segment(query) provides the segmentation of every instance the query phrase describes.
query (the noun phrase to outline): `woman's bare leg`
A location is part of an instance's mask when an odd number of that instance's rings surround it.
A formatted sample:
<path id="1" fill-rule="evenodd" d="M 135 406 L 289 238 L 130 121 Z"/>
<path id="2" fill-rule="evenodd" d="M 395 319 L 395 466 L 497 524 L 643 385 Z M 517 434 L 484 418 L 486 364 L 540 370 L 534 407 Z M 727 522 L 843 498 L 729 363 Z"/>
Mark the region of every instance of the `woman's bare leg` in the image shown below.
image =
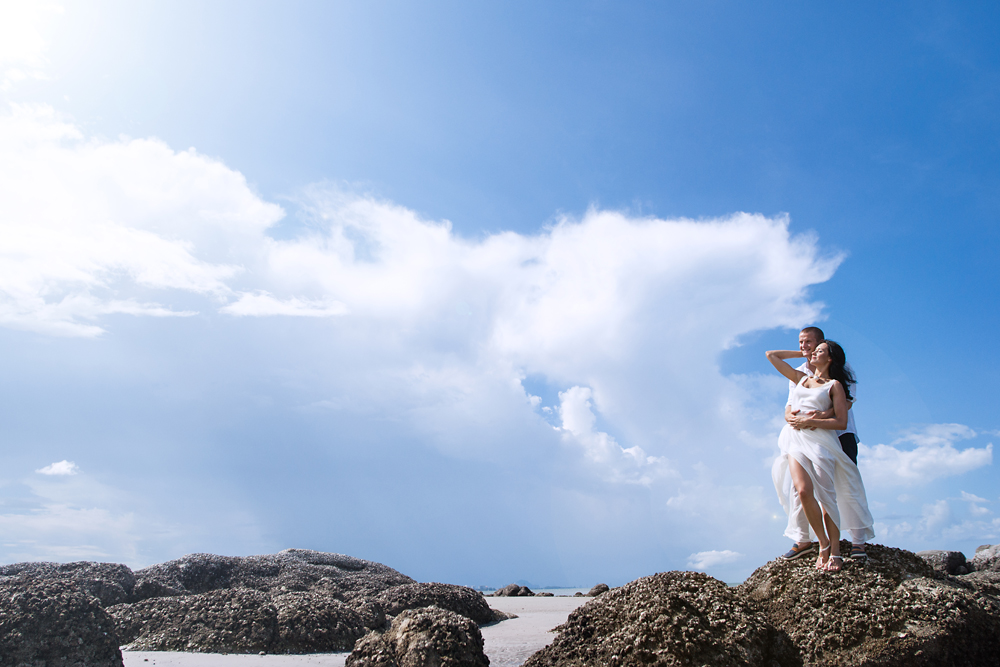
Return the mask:
<path id="1" fill-rule="evenodd" d="M 828 569 L 839 571 L 842 565 L 842 560 L 834 560 L 834 557 L 841 559 L 840 544 L 840 533 L 839 528 L 828 514 L 824 510 L 823 515 L 824 523 L 831 542 L 832 549 Z"/>
<path id="2" fill-rule="evenodd" d="M 822 552 L 832 546 L 827 536 L 822 509 L 814 497 L 812 481 L 807 472 L 792 456 L 788 456 L 789 465 L 791 477 L 799 496 L 802 506 L 810 525 L 817 536 L 821 552 L 817 562 L 818 565 L 825 565 L 828 560 L 823 558 Z"/>

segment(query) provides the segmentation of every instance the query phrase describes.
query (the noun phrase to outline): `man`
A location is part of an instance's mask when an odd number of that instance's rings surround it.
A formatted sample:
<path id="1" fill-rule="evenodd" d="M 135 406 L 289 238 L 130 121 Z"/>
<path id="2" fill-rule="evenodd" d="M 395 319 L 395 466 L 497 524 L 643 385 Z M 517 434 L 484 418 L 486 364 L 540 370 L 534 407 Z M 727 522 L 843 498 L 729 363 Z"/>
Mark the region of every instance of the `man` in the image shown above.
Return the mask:
<path id="1" fill-rule="evenodd" d="M 799 335 L 799 349 L 805 360 L 797 369 L 811 376 L 815 371 L 811 363 L 812 354 L 818 344 L 825 340 L 825 335 L 820 328 L 812 326 L 802 329 Z M 858 442 L 852 408 L 856 395 L 855 384 L 848 387 L 853 400 L 848 402 L 848 420 L 845 430 L 835 432 L 843 450 L 853 463 L 857 466 Z M 810 528 L 796 491 L 793 487 L 790 491 L 791 497 L 791 514 L 795 525 L 801 535 L 809 536 Z M 797 541 L 793 547 L 780 557 L 787 560 L 792 560 L 815 552 L 815 544 L 809 539 Z M 867 558 L 865 539 L 852 531 L 852 542 L 851 559 L 864 562 Z M 799 412 L 791 410 L 792 391 L 795 387 L 794 383 L 789 382 L 789 396 L 785 410 L 786 421 Z"/>

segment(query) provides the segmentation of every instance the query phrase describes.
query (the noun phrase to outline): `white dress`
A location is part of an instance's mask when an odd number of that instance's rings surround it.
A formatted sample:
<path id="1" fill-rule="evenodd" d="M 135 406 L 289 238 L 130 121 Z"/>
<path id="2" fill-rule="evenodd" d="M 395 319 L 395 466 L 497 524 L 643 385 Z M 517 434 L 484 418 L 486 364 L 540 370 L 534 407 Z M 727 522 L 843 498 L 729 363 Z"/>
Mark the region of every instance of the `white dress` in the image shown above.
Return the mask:
<path id="1" fill-rule="evenodd" d="M 778 497 L 786 513 L 790 513 L 796 491 L 791 479 L 788 457 L 793 457 L 810 476 L 817 501 L 842 532 L 853 531 L 856 536 L 869 540 L 874 537 L 873 522 L 860 474 L 857 467 L 844 452 L 832 429 L 796 430 L 786 423 L 779 436 L 779 446 L 781 453 L 772 466 L 772 477 Z M 824 411 L 830 409 L 832 402 L 829 394 L 833 382 L 812 389 L 803 385 L 807 378 L 803 377 L 793 391 L 792 409 Z M 812 535 L 802 535 L 791 516 L 784 534 L 791 539 L 801 541 L 812 539 Z"/>

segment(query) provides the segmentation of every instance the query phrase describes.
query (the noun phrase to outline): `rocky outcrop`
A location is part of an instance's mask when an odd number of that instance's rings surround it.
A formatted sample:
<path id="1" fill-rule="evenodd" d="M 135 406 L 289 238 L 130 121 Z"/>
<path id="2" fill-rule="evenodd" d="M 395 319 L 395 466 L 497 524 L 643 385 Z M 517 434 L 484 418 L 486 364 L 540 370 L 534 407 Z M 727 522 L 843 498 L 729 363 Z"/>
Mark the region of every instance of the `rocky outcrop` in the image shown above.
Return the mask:
<path id="1" fill-rule="evenodd" d="M 972 570 L 977 572 L 990 571 L 1000 571 L 1000 544 L 996 545 L 985 545 L 978 548 L 970 563 Z"/>
<path id="2" fill-rule="evenodd" d="M 108 646 L 127 645 L 129 649 L 243 653 L 249 652 L 294 653 L 350 650 L 356 639 L 375 628 L 383 628 L 386 620 L 382 605 L 374 599 L 381 593 L 396 586 L 414 584 L 414 580 L 384 565 L 343 555 L 293 549 L 270 555 L 243 558 L 196 554 L 133 572 L 124 565 L 101 563 L 24 563 L 0 567 L 0 583 L 27 596 L 25 601 L 50 588 L 74 592 L 66 604 L 90 604 Z M 50 655 L 36 652 L 48 642 L 45 626 L 36 624 L 7 634 L 8 646 L 0 655 Z M 480 618 L 483 614 L 472 598 L 478 596 L 484 608 L 489 609 L 479 593 L 469 596 L 464 588 L 439 595 L 438 603 L 450 603 Z M 7 627 L 22 616 L 5 614 L 0 620 Z M 82 630 L 66 630 L 66 636 L 89 636 Z M 60 612 L 61 616 L 76 622 L 75 612 Z M 15 639 L 25 648 L 21 653 L 10 647 Z M 51 642 L 54 651 L 65 642 Z"/>
<path id="3" fill-rule="evenodd" d="M 80 583 L 68 578 L 60 580 L 31 577 L 29 568 L 23 568 L 18 575 L 4 575 L 0 583 L 0 667 L 48 667 L 82 665 L 89 667 L 122 667 L 123 662 L 112 620 L 102 608 L 99 599 L 84 589 Z"/>
<path id="4" fill-rule="evenodd" d="M 488 667 L 489 661 L 483 650 L 484 642 L 478 626 L 468 618 L 451 611 L 430 607 L 402 611 L 393 621 L 389 630 L 383 633 L 374 632 L 359 640 L 346 662 L 347 667 Z"/>
<path id="5" fill-rule="evenodd" d="M 920 557 L 926 561 L 937 571 L 944 574 L 955 575 L 963 575 L 968 573 L 969 569 L 966 563 L 966 558 L 963 552 L 939 550 L 918 551 L 916 555 Z"/>
<path id="6" fill-rule="evenodd" d="M 528 596 L 536 595 L 526 586 L 522 586 L 515 583 L 512 583 L 494 592 L 492 596 L 501 597 Z"/>
<path id="7" fill-rule="evenodd" d="M 433 606 L 460 614 L 481 626 L 508 618 L 506 614 L 491 609 L 482 593 L 466 587 L 439 583 L 414 583 L 394 587 L 384 591 L 374 598 L 374 602 L 380 605 L 386 615 L 395 616 L 408 609 Z"/>
<path id="8" fill-rule="evenodd" d="M 414 580 L 382 564 L 338 554 L 295 549 L 288 549 L 272 555 L 241 557 L 228 557 L 209 554 L 194 554 L 136 571 L 135 590 L 129 601 L 137 602 L 147 598 L 203 593 L 215 590 L 242 588 L 275 593 L 294 591 L 320 592 L 343 601 L 371 598 L 387 588 L 410 583 Z"/>
<path id="9" fill-rule="evenodd" d="M 240 558 L 197 554 L 135 572 L 123 565 L 95 563 L 25 563 L 0 567 L 0 666 L 121 666 L 120 644 L 132 649 L 255 653 L 299 653 L 345 651 L 354 646 L 352 665 L 486 665 L 478 626 L 501 619 L 480 593 L 465 587 L 434 583 L 419 584 L 387 566 L 338 554 L 290 549 L 278 554 Z M 735 589 L 698 572 L 668 572 L 640 579 L 615 590 L 599 584 L 587 594 L 594 598 L 571 615 L 554 642 L 531 658 L 526 665 L 734 665 L 770 667 L 837 666 L 893 667 L 952 664 L 994 664 L 1000 652 L 1000 545 L 981 547 L 965 565 L 962 553 L 945 551 L 916 553 L 869 544 L 867 564 L 848 560 L 842 572 L 818 572 L 807 559 L 767 563 Z M 533 596 L 529 588 L 514 583 L 495 593 L 501 596 Z"/>
<path id="10" fill-rule="evenodd" d="M 995 664 L 1000 651 L 1000 568 L 992 547 L 978 551 L 977 571 L 959 577 L 947 574 L 949 567 L 958 571 L 961 559 L 947 552 L 920 555 L 879 545 L 869 545 L 867 565 L 849 560 L 840 573 L 816 571 L 810 559 L 792 561 L 776 560 L 758 569 L 742 584 L 733 588 L 704 575 L 687 572 L 669 572 L 648 577 L 604 593 L 572 613 L 554 642 L 530 658 L 525 667 L 608 665 L 694 665 L 885 667 Z M 842 551 L 851 547 L 844 541 Z"/>
<path id="11" fill-rule="evenodd" d="M 350 650 L 356 640 L 372 629 L 384 627 L 386 618 L 382 605 L 375 600 L 379 594 L 396 586 L 414 584 L 413 580 L 387 566 L 339 554 L 289 549 L 273 555 L 236 557 L 196 554 L 136 571 L 136 582 L 130 602 L 109 607 L 109 612 L 116 620 L 121 641 L 131 650 L 168 650 L 239 653 L 300 653 Z"/>
<path id="12" fill-rule="evenodd" d="M 596 597 L 610 590 L 609 586 L 603 583 L 599 583 L 590 589 L 590 590 L 586 595 L 589 597 Z"/>
<path id="13" fill-rule="evenodd" d="M 21 577 L 28 581 L 72 581 L 83 591 L 98 598 L 104 607 L 124 602 L 131 596 L 136 583 L 135 577 L 131 569 L 122 564 L 87 562 L 75 562 L 62 564 L 46 562 L 29 562 L 0 566 L 0 581 L 8 577 Z"/>
<path id="14" fill-rule="evenodd" d="M 356 640 L 370 630 L 367 622 L 379 619 L 366 619 L 353 607 L 324 595 L 306 592 L 292 592 L 274 595 L 259 590 L 241 589 L 222 589 L 186 596 L 147 599 L 138 603 L 114 606 L 108 611 L 116 618 L 119 636 L 129 650 L 241 653 L 300 653 L 350 650 Z"/>
<path id="15" fill-rule="evenodd" d="M 1000 601 L 989 591 L 993 583 L 937 573 L 927 561 L 911 552 L 869 544 L 867 566 L 848 561 L 840 573 L 819 572 L 807 561 L 772 561 L 756 571 L 735 591 L 761 612 L 769 623 L 789 637 L 804 664 L 877 667 L 955 664 L 991 664 L 1000 650 Z M 842 551 L 850 548 L 842 542 Z"/>
<path id="16" fill-rule="evenodd" d="M 666 572 L 637 580 L 608 592 L 575 610 L 558 630 L 559 634 L 551 644 L 529 658 L 524 667 L 575 666 L 703 665 L 788 666 L 796 664 L 794 649 L 784 634 L 771 626 L 766 619 L 725 584 L 704 574 L 691 572 Z"/>
<path id="17" fill-rule="evenodd" d="M 137 603 L 114 606 L 108 610 L 116 620 L 119 637 L 127 650 L 148 650 L 249 653 L 270 650 L 277 634 L 277 611 L 268 593 L 251 590 L 228 590 L 222 589 L 200 594 L 143 600 Z"/>

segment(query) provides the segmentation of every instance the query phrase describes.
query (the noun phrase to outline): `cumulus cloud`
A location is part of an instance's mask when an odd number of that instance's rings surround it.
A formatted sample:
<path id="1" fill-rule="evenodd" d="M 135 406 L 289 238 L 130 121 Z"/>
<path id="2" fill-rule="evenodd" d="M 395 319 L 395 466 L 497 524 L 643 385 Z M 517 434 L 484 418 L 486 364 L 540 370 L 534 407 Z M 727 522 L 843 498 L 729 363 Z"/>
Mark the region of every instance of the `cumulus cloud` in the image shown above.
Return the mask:
<path id="1" fill-rule="evenodd" d="M 78 466 L 73 462 L 62 460 L 36 470 L 37 473 L 45 475 L 54 475 L 58 476 L 63 475 L 75 475 L 78 471 Z"/>
<path id="2" fill-rule="evenodd" d="M 155 139 L 107 141 L 86 140 L 77 128 L 44 105 L 14 105 L 0 117 L 0 232 L 0 325 L 57 335 L 92 336 L 104 331 L 95 321 L 111 313 L 160 316 L 192 314 L 138 296 L 151 290 L 166 296 L 178 290 L 227 300 L 234 292 L 226 281 L 243 271 L 242 264 L 261 248 L 262 232 L 284 214 L 280 208 L 259 199 L 248 187 L 243 176 L 193 151 L 176 152 Z"/>
<path id="3" fill-rule="evenodd" d="M 970 447 L 960 450 L 953 445 L 955 441 L 976 437 L 976 432 L 966 426 L 958 424 L 936 424 L 909 431 L 889 445 L 880 444 L 872 447 L 859 445 L 859 465 L 867 482 L 874 485 L 921 484 L 933 479 L 961 474 L 992 463 L 992 443 L 980 448 Z"/>
<path id="4" fill-rule="evenodd" d="M 688 566 L 695 570 L 704 571 L 719 565 L 725 565 L 734 563 L 743 557 L 743 554 L 729 550 L 712 550 L 691 554 L 688 559 Z"/>
<path id="5" fill-rule="evenodd" d="M 559 412 L 562 419 L 562 430 L 565 440 L 580 447 L 589 461 L 597 466 L 610 479 L 649 485 L 657 478 L 676 474 L 664 457 L 649 456 L 638 446 L 623 448 L 609 434 L 594 430 L 597 418 L 592 409 L 592 392 L 590 388 L 575 386 L 558 394 L 561 401 Z"/>
<path id="6" fill-rule="evenodd" d="M 157 139 L 95 140 L 47 107 L 14 105 L 0 120 L 0 325 L 50 335 L 93 337 L 115 328 L 108 315 L 201 316 L 183 322 L 228 318 L 225 338 L 199 341 L 200 348 L 258 344 L 232 337 L 233 327 L 262 331 L 284 320 L 282 358 L 261 372 L 287 381 L 267 393 L 293 386 L 299 414 L 328 414 L 337 428 L 348 419 L 369 419 L 363 424 L 393 425 L 392 447 L 431 447 L 455 459 L 531 461 L 541 469 L 556 469 L 565 492 L 610 482 L 632 508 L 645 502 L 667 532 L 686 516 L 708 532 L 738 522 L 747 532 L 772 527 L 773 499 L 760 485 L 769 482 L 760 451 L 773 445 L 773 414 L 758 400 L 763 390 L 781 392 L 781 381 L 723 377 L 717 366 L 718 354 L 750 331 L 799 325 L 822 318 L 822 304 L 809 299 L 809 287 L 829 279 L 841 260 L 811 236 L 791 234 L 789 218 L 740 213 L 709 220 L 659 219 L 594 208 L 528 235 L 504 231 L 469 240 L 454 232 L 447 221 L 427 220 L 402 205 L 325 185 L 310 186 L 288 200 L 296 214 L 277 235 L 273 228 L 286 211 L 255 194 L 241 174 L 193 150 L 176 151 Z M 246 347 L 242 354 L 208 354 L 213 378 L 233 374 L 228 360 L 268 356 Z M 549 399 L 523 387 L 527 376 L 541 378 Z"/>

